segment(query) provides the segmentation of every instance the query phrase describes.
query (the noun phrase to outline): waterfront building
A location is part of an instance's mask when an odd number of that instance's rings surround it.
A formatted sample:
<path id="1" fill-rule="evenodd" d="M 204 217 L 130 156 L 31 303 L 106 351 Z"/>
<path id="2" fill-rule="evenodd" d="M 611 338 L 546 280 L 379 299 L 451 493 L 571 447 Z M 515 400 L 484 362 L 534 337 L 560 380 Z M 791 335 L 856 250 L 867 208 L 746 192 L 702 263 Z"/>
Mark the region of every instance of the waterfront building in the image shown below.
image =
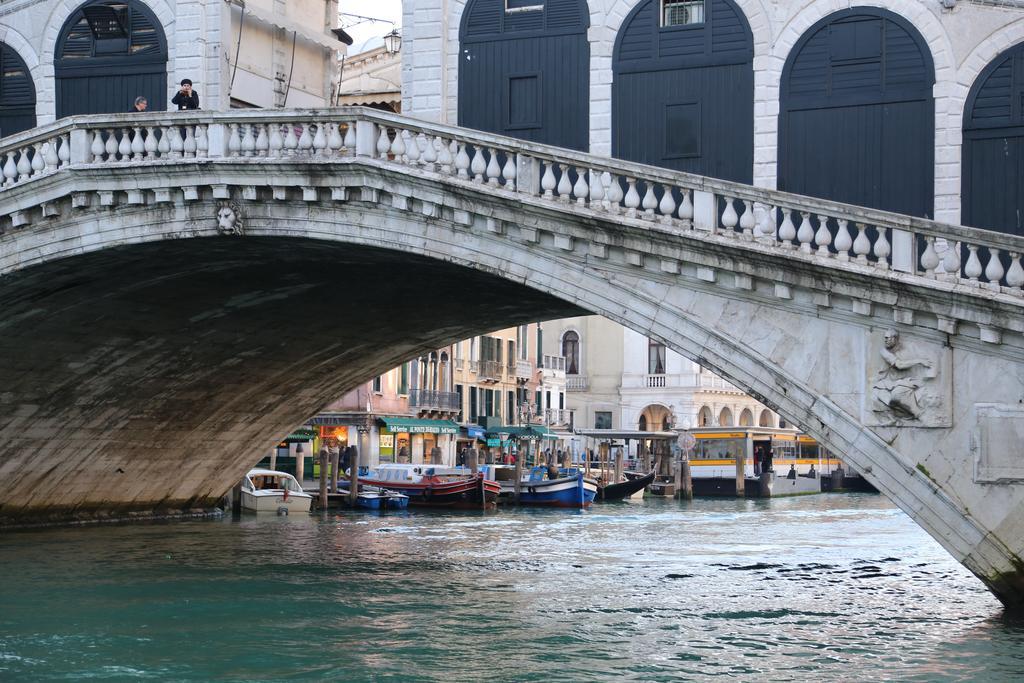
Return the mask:
<path id="1" fill-rule="evenodd" d="M 176 109 L 171 102 L 183 77 L 192 80 L 203 110 L 222 110 L 231 107 L 321 107 L 331 103 L 337 85 L 338 57 L 352 40 L 338 27 L 338 0 L 235 0 L 212 2 L 208 0 L 13 0 L 5 2 L 0 19 L 0 72 L 4 73 L 0 90 L 0 136 L 5 136 L 73 114 L 127 112 L 137 96 L 147 97 L 149 110 Z"/>
<path id="2" fill-rule="evenodd" d="M 574 415 L 574 424 L 580 428 L 656 431 L 702 427 L 750 426 L 775 427 L 786 426 L 775 413 L 719 376 L 668 349 L 662 344 L 600 316 L 583 316 L 547 322 L 549 333 L 545 342 L 545 353 L 562 356 L 566 375 L 567 407 Z M 574 452 L 587 445 L 577 439 L 571 444 Z"/>
<path id="3" fill-rule="evenodd" d="M 417 0 L 404 6 L 403 111 L 421 117 L 680 170 L 948 222 L 1024 234 L 1024 113 L 1020 105 L 1024 86 L 1024 3 L 1017 0 L 878 0 L 861 4 L 837 0 L 614 0 Z"/>
<path id="4" fill-rule="evenodd" d="M 341 64 L 341 72 L 340 87 L 337 101 L 339 105 L 355 105 L 372 107 L 401 113 L 401 56 L 399 51 L 390 52 L 386 43 L 381 45 L 366 49 L 360 53 L 344 57 Z"/>

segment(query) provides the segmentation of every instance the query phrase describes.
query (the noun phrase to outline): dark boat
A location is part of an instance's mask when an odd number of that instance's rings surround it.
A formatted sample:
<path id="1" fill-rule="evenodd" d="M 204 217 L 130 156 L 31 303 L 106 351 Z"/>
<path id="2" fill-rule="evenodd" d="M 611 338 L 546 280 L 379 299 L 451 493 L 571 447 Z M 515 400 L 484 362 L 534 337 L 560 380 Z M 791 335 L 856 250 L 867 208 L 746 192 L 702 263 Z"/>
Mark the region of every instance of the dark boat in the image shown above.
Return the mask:
<path id="1" fill-rule="evenodd" d="M 603 486 L 599 484 L 597 493 L 596 500 L 601 502 L 620 501 L 629 496 L 643 489 L 652 483 L 655 477 L 655 473 L 653 471 L 645 475 L 634 478 L 629 478 L 625 481 Z"/>
<path id="2" fill-rule="evenodd" d="M 361 484 L 383 488 L 403 494 L 409 498 L 409 505 L 470 509 L 490 508 L 495 506 L 500 488 L 497 482 L 485 479 L 483 473 L 473 475 L 463 474 L 461 469 L 427 465 L 383 464 L 360 479 Z"/>

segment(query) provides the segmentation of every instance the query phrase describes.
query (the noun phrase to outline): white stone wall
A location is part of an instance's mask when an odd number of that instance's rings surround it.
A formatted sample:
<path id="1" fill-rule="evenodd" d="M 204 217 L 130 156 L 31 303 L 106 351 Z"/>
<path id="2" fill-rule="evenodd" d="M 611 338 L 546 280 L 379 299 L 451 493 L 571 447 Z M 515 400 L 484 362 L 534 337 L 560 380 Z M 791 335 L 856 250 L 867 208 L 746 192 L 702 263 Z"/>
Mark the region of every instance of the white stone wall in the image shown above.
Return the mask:
<path id="1" fill-rule="evenodd" d="M 754 185 L 776 188 L 779 101 L 781 73 L 788 55 L 799 38 L 816 22 L 834 12 L 858 6 L 884 8 L 907 19 L 928 43 L 935 66 L 935 220 L 954 223 L 960 222 L 960 177 L 963 115 L 968 91 L 979 73 L 996 55 L 1024 40 L 1024 9 L 992 6 L 959 0 L 952 9 L 944 9 L 938 0 L 810 0 L 799 2 L 787 0 L 735 0 L 749 21 L 754 39 Z M 417 0 L 405 3 L 403 57 L 403 111 L 429 120 L 457 122 L 459 28 L 465 0 Z M 637 0 L 590 0 L 590 151 L 610 155 L 611 141 L 612 54 L 617 31 Z"/>

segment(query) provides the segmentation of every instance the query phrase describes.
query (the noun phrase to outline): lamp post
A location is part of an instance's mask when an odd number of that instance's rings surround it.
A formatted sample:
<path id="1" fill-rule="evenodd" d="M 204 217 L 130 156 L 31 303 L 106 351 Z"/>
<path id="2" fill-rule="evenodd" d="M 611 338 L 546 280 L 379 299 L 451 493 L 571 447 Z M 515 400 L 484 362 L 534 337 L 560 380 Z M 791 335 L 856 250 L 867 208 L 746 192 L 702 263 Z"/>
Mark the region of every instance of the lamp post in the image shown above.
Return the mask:
<path id="1" fill-rule="evenodd" d="M 385 50 L 386 50 L 388 54 L 395 54 L 400 51 L 402 42 L 402 37 L 397 28 L 393 28 L 388 34 L 383 37 Z"/>

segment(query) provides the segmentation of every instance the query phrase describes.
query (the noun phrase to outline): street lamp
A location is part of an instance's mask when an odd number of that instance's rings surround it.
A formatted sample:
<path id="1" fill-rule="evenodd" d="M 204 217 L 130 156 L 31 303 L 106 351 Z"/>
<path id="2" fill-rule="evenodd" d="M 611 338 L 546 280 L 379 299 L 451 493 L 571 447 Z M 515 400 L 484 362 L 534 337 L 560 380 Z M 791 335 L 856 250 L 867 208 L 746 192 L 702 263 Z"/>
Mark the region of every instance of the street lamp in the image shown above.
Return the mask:
<path id="1" fill-rule="evenodd" d="M 397 54 L 401 49 L 402 39 L 401 35 L 397 28 L 393 28 L 390 33 L 389 33 L 383 37 L 384 45 L 388 54 Z"/>

